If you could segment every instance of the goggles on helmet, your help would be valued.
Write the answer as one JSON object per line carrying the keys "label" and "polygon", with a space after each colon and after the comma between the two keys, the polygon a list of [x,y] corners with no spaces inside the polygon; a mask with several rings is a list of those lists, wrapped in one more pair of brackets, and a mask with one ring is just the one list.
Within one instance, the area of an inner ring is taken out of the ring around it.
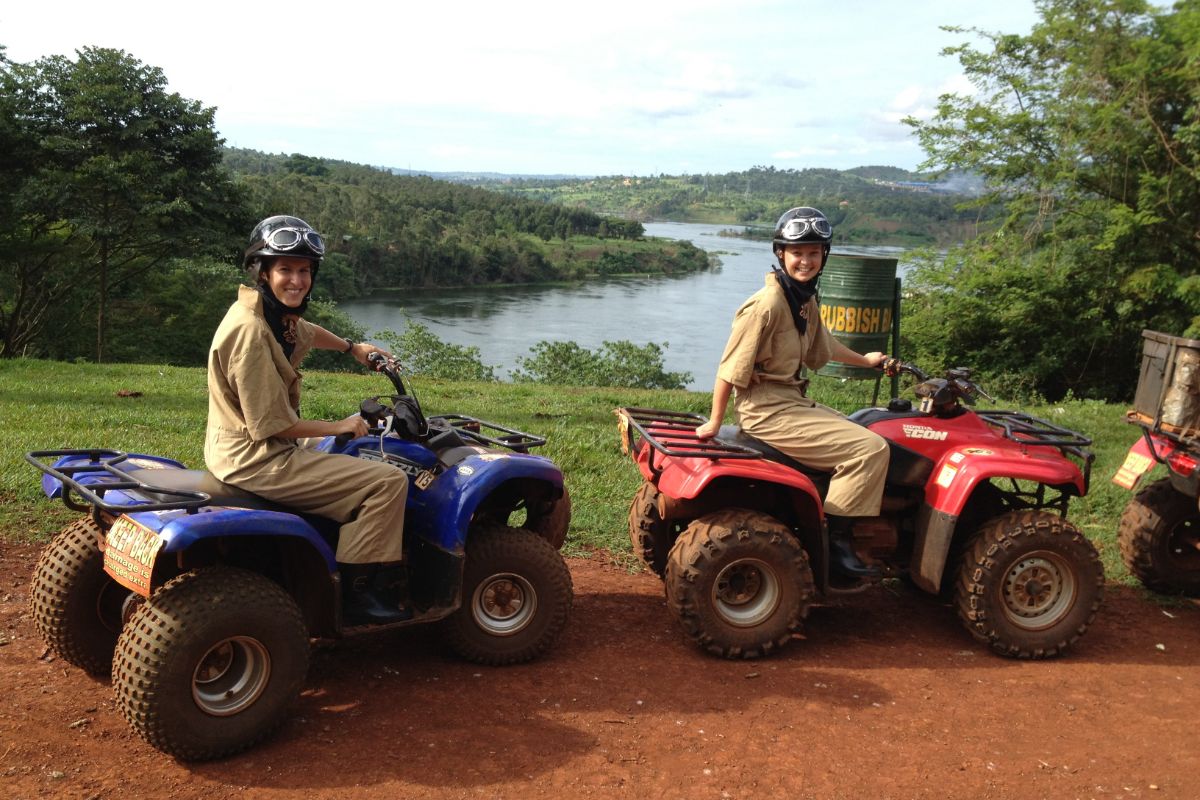
{"label": "goggles on helmet", "polygon": [[304,244],[317,256],[323,256],[325,252],[325,244],[322,236],[311,228],[291,227],[281,227],[273,230],[265,237],[265,244],[273,250],[284,252],[290,251]]}
{"label": "goggles on helmet", "polygon": [[780,237],[789,240],[799,239],[812,231],[822,238],[830,238],[832,231],[831,223],[824,217],[794,217],[786,222],[780,230]]}

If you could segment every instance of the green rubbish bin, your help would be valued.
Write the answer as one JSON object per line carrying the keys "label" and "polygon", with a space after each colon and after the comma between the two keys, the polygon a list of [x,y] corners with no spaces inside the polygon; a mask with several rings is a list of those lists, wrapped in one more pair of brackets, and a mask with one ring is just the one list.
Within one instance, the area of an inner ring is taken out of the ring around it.
{"label": "green rubbish bin", "polygon": [[[896,277],[898,258],[863,255],[833,254],[829,258],[820,281],[821,319],[826,328],[847,347],[859,353],[890,352],[889,342],[893,332],[894,316],[898,311]],[[832,361],[818,371],[819,375],[860,379],[876,379],[881,375],[877,369],[852,366]]]}

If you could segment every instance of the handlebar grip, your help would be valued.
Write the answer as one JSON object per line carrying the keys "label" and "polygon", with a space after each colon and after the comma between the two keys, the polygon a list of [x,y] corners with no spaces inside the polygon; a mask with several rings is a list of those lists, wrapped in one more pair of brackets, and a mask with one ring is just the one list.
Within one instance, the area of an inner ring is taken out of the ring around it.
{"label": "handlebar grip", "polygon": [[334,441],[334,447],[340,450],[354,438],[354,434],[350,433],[342,433],[336,435]]}

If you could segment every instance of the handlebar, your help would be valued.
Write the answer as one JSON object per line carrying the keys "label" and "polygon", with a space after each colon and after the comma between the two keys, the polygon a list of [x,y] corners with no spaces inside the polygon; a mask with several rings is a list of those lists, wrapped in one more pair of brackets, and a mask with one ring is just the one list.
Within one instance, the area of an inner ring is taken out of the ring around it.
{"label": "handlebar", "polygon": [[[380,401],[379,397],[367,398],[361,402],[359,412],[369,425],[368,435],[377,435],[405,427],[400,418],[390,422],[388,417],[395,417],[399,408],[403,415],[403,419],[409,422],[408,428],[413,435],[423,436],[429,429],[417,397],[407,390],[402,379],[400,361],[377,351],[373,351],[367,355],[367,360],[374,370],[385,375],[393,385],[395,393],[390,400],[392,405]],[[350,433],[337,434],[334,440],[335,447],[340,449],[355,437]]]}
{"label": "handlebar", "polygon": [[959,400],[974,406],[976,397],[982,397],[991,402],[996,401],[971,379],[973,373],[969,368],[959,367],[947,369],[944,378],[932,378],[913,364],[892,357],[887,359],[881,364],[881,368],[887,377],[895,377],[902,373],[910,374],[919,381],[915,391],[919,397],[929,401],[932,407],[944,407],[952,404]]}

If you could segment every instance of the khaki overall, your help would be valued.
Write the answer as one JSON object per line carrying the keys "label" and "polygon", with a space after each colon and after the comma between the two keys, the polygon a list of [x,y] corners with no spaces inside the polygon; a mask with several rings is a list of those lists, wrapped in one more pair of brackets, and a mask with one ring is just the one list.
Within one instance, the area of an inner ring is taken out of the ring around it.
{"label": "khaki overall", "polygon": [[802,311],[807,320],[807,331],[801,336],[793,320],[786,298],[773,273],[767,273],[766,284],[739,308],[716,376],[734,386],[736,416],[743,430],[808,466],[833,472],[825,502],[825,513],[849,517],[869,517],[879,513],[888,463],[888,445],[880,436],[801,395],[800,368],[820,369],[832,356],[832,336],[822,324],[816,299],[810,299]]}
{"label": "khaki overall", "polygon": [[296,345],[289,362],[263,316],[261,295],[254,289],[240,286],[238,299],[230,308],[214,335],[208,363],[209,410],[205,448],[206,468],[219,479],[273,501],[342,523],[336,557],[338,562],[353,564],[400,562],[408,478],[395,467],[350,456],[315,452],[300,445],[297,441],[275,436],[299,421],[301,376],[295,367],[313,345],[313,326],[300,318],[296,330]]}

